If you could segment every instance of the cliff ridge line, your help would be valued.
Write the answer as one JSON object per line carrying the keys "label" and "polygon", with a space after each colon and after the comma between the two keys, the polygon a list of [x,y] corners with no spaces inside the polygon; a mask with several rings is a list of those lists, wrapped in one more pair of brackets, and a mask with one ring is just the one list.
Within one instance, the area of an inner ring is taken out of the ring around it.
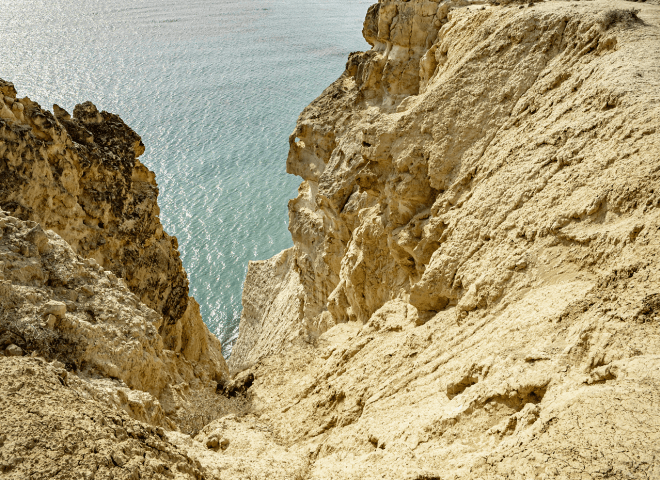
{"label": "cliff ridge line", "polygon": [[310,464],[305,478],[579,478],[587,474],[594,478],[649,478],[660,475],[658,390],[660,373],[658,248],[660,244],[660,73],[660,6],[617,1],[512,3],[383,1],[369,8],[362,31],[372,49],[350,54],[344,73],[301,113],[291,139],[286,171],[303,177],[297,198],[288,203],[293,247],[269,260],[249,264],[239,337],[228,363],[231,371],[254,374],[252,411]]}

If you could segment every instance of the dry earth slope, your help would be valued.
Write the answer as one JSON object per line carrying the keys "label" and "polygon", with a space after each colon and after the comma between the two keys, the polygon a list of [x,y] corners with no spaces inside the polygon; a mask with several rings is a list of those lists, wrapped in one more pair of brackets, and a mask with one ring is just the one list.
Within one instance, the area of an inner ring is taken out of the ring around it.
{"label": "dry earth slope", "polygon": [[[251,393],[254,421],[269,432],[274,443],[297,455],[286,474],[273,472],[271,478],[513,479],[660,478],[660,5],[611,1],[497,4],[384,0],[370,8],[362,30],[372,50],[350,54],[345,73],[302,112],[290,141],[287,170],[304,178],[297,198],[288,204],[294,247],[267,261],[250,263],[245,286],[240,336],[228,364],[233,371],[247,370],[256,377]],[[229,447],[213,455],[231,456],[235,431],[213,423],[202,434],[226,435]],[[198,442],[187,444],[194,457]]]}

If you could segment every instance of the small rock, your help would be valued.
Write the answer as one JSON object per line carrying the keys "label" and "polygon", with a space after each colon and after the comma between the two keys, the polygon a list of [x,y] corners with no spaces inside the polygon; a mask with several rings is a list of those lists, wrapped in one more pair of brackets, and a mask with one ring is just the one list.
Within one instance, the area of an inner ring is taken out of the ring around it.
{"label": "small rock", "polygon": [[23,350],[18,346],[14,344],[10,344],[5,350],[5,354],[8,356],[22,356],[23,354]]}
{"label": "small rock", "polygon": [[50,329],[54,329],[56,324],[57,317],[51,314],[48,314],[45,321],[46,327]]}
{"label": "small rock", "polygon": [[228,397],[234,397],[238,394],[245,394],[252,385],[255,379],[254,374],[247,370],[237,374],[233,381],[226,382],[222,381],[217,384],[216,392],[224,395]]}
{"label": "small rock", "polygon": [[216,450],[220,449],[225,450],[229,445],[229,440],[225,438],[220,438],[216,433],[206,439],[205,445],[210,449]]}
{"label": "small rock", "polygon": [[526,259],[521,259],[516,262],[515,267],[516,270],[522,270],[526,268],[528,264]]}
{"label": "small rock", "polygon": [[91,286],[87,285],[82,285],[84,286],[80,287],[80,292],[84,295],[90,297],[94,295],[95,293],[94,289]]}
{"label": "small rock", "polygon": [[66,301],[64,302],[66,305],[66,310],[69,312],[74,312],[77,310],[77,306],[75,302],[71,301]]}
{"label": "small rock", "polygon": [[59,288],[55,290],[57,295],[65,298],[64,302],[67,303],[67,301],[71,301],[73,302],[77,301],[78,297],[78,293],[74,290],[69,288]]}
{"label": "small rock", "polygon": [[48,238],[46,234],[41,226],[35,222],[28,222],[28,226],[32,229],[25,235],[25,239],[34,244],[37,249],[39,254],[44,254],[50,252],[52,248],[48,242]]}
{"label": "small rock", "polygon": [[544,352],[537,351],[533,351],[533,352],[526,354],[524,358],[525,362],[531,363],[536,361],[543,360],[549,360],[550,356]]}
{"label": "small rock", "polygon": [[44,305],[43,310],[43,314],[46,315],[50,314],[55,316],[58,318],[63,318],[67,312],[67,308],[65,303],[53,300],[50,300]]}
{"label": "small rock", "polygon": [[120,467],[124,466],[127,462],[128,460],[126,456],[122,451],[118,450],[115,451],[111,453],[111,457],[113,461],[116,465]]}

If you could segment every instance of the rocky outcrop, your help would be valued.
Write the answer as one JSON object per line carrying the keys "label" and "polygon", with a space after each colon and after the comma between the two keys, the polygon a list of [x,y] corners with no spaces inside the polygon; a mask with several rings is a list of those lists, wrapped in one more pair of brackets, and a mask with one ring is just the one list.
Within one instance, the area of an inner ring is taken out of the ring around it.
{"label": "rocky outcrop", "polygon": [[[167,349],[163,338],[159,334],[164,320],[162,316],[142,303],[114,273],[105,270],[93,259],[86,259],[75,253],[72,247],[51,230],[44,231],[40,224],[32,221],[24,221],[0,211],[0,351],[4,350],[5,356],[37,356],[49,362],[59,362],[66,371],[73,372],[82,378],[93,398],[127,412],[134,418],[150,424],[174,428],[188,426],[188,417],[213,410],[213,405],[198,405],[197,397],[209,396],[215,400],[219,366],[224,367],[218,340],[205,330],[206,336],[187,343],[189,351],[180,353]],[[193,327],[181,336],[200,334]]]}
{"label": "rocky outcrop", "polygon": [[[578,227],[592,225],[591,241],[602,238],[607,229],[599,217],[608,214],[607,225],[628,217],[640,206],[627,190],[649,196],[643,208],[655,208],[654,164],[644,165],[645,171],[632,169],[629,157],[643,155],[655,142],[655,112],[629,92],[648,88],[643,73],[614,77],[613,71],[632,57],[621,42],[636,35],[652,44],[652,28],[628,12],[609,14],[605,3],[568,18],[569,13],[549,3],[514,12],[513,8],[456,8],[452,2],[384,2],[370,8],[363,33],[374,46],[369,52],[351,54],[345,73],[302,113],[291,141],[287,170],[304,178],[297,198],[289,203],[294,248],[268,262],[251,264],[244,299],[246,324],[267,324],[280,311],[272,308],[287,278],[292,285],[291,303],[301,300],[295,325],[303,330],[297,337],[316,337],[330,326],[350,320],[364,323],[386,302],[400,297],[416,309],[424,320],[455,305],[462,314],[497,302],[518,278],[515,272],[532,272],[534,258]],[[420,67],[415,82],[394,66],[402,57]],[[622,241],[610,241],[600,262],[612,260],[624,246]],[[234,363],[270,353],[260,348],[231,357]],[[624,119],[635,112],[646,127],[623,127]],[[611,166],[620,158],[632,171],[626,175]],[[640,222],[621,235],[636,237],[643,228]],[[241,352],[243,342],[254,342],[253,335],[242,335],[235,348]],[[432,34],[432,46],[420,31],[424,25]],[[565,182],[565,175],[581,176],[577,182]],[[402,39],[390,32],[408,31]],[[408,56],[390,53],[405,48]],[[408,91],[402,98],[390,91]],[[285,255],[290,269],[281,267]],[[628,130],[640,128],[636,138]],[[409,38],[420,39],[412,47]]]}
{"label": "rocky outcrop", "polygon": [[0,213],[0,271],[5,270],[0,298],[0,351],[37,355],[62,362],[69,370],[93,379],[98,397],[149,424],[195,431],[218,409],[214,402],[217,383],[226,381],[228,372],[219,340],[209,332],[201,317],[198,304],[188,294],[188,281],[178,253],[176,239],[166,234],[160,224],[155,177],[137,158],[145,151],[139,136],[115,115],[99,111],[89,102],[76,106],[73,117],[56,105],[52,114],[27,98],[18,99],[12,84],[0,80],[2,107],[0,114],[0,205],[12,212]]}
{"label": "rocky outcrop", "polygon": [[[0,91],[3,97],[0,112],[0,206],[17,218],[38,222],[45,229],[52,229],[71,245],[76,253],[86,258],[93,258],[105,269],[124,279],[128,287],[143,303],[163,316],[160,332],[170,350],[181,353],[192,361],[199,361],[199,348],[206,348],[207,334],[196,303],[188,294],[188,281],[179,256],[177,240],[165,233],[158,217],[160,212],[157,202],[158,190],[154,175],[137,158],[145,151],[140,137],[116,115],[98,111],[90,101],[76,106],[72,116],[59,106],[54,105],[54,115],[26,97],[19,99],[11,82],[0,81]],[[223,364],[206,366],[222,376]],[[220,345],[215,340],[209,348],[219,351]]]}
{"label": "rocky outcrop", "polygon": [[[612,1],[481,4],[464,1],[385,1],[369,9],[363,32],[372,50],[350,54],[345,73],[302,113],[291,139],[287,170],[304,178],[297,198],[289,203],[293,247],[266,261],[250,263],[245,285],[240,335],[229,364],[239,374],[228,380],[214,338],[202,327],[193,302],[176,287],[181,271],[173,242],[158,229],[154,178],[138,163],[139,138],[113,116],[83,103],[71,117],[57,107],[52,117],[2,83],[2,203],[13,215],[0,214],[0,469],[14,478],[127,478],[380,479],[655,478],[660,476],[660,155],[660,6]],[[127,252],[139,252],[157,263],[140,263]],[[134,228],[146,232],[142,238],[121,235]]]}
{"label": "rocky outcrop", "polygon": [[659,475],[660,296],[660,192],[660,11],[659,6],[612,1],[498,4],[385,0],[369,9],[362,33],[373,49],[350,55],[344,74],[303,111],[291,139],[286,171],[303,177],[298,197],[288,204],[294,247],[267,261],[250,263],[245,287],[240,335],[228,365],[234,370],[248,370],[256,378],[251,388],[253,412],[292,450],[311,460],[306,478],[607,478],[651,478]]}

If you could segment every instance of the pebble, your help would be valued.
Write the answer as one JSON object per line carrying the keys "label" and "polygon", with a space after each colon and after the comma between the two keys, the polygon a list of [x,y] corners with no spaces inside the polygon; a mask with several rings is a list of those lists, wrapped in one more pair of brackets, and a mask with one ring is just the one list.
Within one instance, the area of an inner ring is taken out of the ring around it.
{"label": "pebble", "polygon": [[90,297],[94,295],[94,290],[91,286],[87,285],[82,285],[84,286],[80,287],[80,292],[84,295]]}
{"label": "pebble", "polygon": [[48,314],[46,318],[46,326],[50,329],[54,329],[56,323],[57,317],[51,314]]}
{"label": "pebble", "polygon": [[63,318],[67,311],[67,307],[65,303],[53,300],[50,300],[44,305],[43,310],[43,315],[53,315],[59,318]]}
{"label": "pebble", "polygon": [[8,356],[22,356],[23,354],[23,349],[18,346],[14,344],[10,344],[5,350],[5,354]]}

